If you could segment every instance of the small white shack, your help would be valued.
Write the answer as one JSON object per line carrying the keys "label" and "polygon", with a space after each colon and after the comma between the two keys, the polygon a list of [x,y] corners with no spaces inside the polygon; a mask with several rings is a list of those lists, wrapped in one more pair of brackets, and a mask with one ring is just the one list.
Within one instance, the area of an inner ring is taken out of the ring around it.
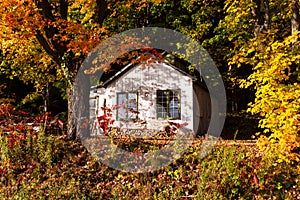
{"label": "small white shack", "polygon": [[207,89],[200,84],[195,78],[184,71],[165,61],[148,64],[141,63],[135,64],[129,64],[101,85],[93,86],[90,94],[91,116],[100,116],[104,114],[101,107],[118,108],[113,110],[114,126],[123,129],[152,129],[157,130],[162,128],[169,121],[179,123],[187,123],[187,128],[199,134],[204,134],[207,132],[211,116],[211,103],[209,94]]}

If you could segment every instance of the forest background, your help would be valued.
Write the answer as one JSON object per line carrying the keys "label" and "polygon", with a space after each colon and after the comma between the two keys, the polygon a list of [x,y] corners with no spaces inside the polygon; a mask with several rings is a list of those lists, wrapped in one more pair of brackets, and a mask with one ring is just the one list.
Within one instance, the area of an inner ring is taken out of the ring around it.
{"label": "forest background", "polygon": [[[0,53],[0,95],[0,101],[2,108],[1,120],[13,119],[6,115],[10,108],[8,104],[12,105],[12,110],[24,110],[34,117],[50,111],[52,116],[56,116],[67,124],[66,137],[70,140],[76,139],[80,133],[76,132],[72,107],[73,92],[72,88],[76,75],[81,64],[89,52],[101,42],[111,36],[126,30],[147,26],[169,28],[180,32],[198,41],[210,54],[222,75],[225,84],[228,103],[228,114],[222,135],[223,139],[258,139],[257,146],[264,155],[279,165],[284,163],[295,168],[297,174],[300,169],[298,165],[299,159],[300,137],[300,98],[299,37],[300,23],[299,0],[185,0],[126,0],[122,1],[104,0],[0,0],[1,29],[0,34],[1,48]],[[111,72],[114,68],[105,68],[104,71]],[[2,125],[9,122],[2,120]]]}

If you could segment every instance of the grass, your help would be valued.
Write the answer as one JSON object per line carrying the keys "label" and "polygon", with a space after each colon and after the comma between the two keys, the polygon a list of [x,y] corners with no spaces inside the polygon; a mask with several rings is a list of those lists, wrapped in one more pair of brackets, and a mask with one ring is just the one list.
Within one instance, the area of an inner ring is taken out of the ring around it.
{"label": "grass", "polygon": [[[8,141],[2,133],[0,143],[1,152],[0,169],[0,199],[293,199],[300,198],[300,178],[293,165],[284,163],[276,164],[272,160],[262,159],[261,152],[253,145],[248,146],[242,145],[229,145],[225,142],[219,144],[205,157],[201,159],[198,154],[201,143],[195,143],[177,160],[157,171],[148,173],[134,174],[118,171],[110,168],[94,159],[79,141],[67,141],[64,136],[47,135],[40,133],[37,137],[28,135],[27,139],[9,147]],[[122,140],[116,140],[119,146],[129,149],[134,152],[140,141],[136,140],[126,140],[122,146]],[[161,148],[161,144],[152,147],[148,140],[140,145],[150,149]]]}

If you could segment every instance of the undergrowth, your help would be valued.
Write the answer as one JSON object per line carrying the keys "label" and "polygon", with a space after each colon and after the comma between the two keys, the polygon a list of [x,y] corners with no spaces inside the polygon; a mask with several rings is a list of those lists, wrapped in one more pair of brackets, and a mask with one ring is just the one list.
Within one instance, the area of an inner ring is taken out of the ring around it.
{"label": "undergrowth", "polygon": [[[64,135],[51,135],[41,129],[37,132],[21,123],[21,119],[12,117],[8,118],[0,112],[0,147],[1,151],[0,162],[0,199],[295,199],[300,198],[300,178],[295,165],[275,162],[275,158],[265,159],[255,145],[249,146],[235,144],[231,145],[224,143],[215,146],[206,157],[200,159],[201,142],[197,142],[187,149],[183,155],[177,160],[157,171],[137,174],[122,172],[112,169],[101,163],[96,161],[79,141],[68,141]],[[122,146],[122,140],[118,140],[118,145],[135,152],[139,145],[139,140],[127,141]],[[143,142],[142,150],[161,148],[161,144],[152,144]],[[19,124],[17,129],[15,124]]]}
{"label": "undergrowth", "polygon": [[168,166],[155,172],[139,174],[132,174],[118,171],[110,168],[93,159],[80,142],[68,141],[62,136],[47,136],[42,133],[36,138],[25,140],[22,144],[7,148],[7,143],[2,134],[0,148],[7,152],[1,155],[0,175],[1,179],[0,188],[0,197],[6,199],[192,199],[269,199],[275,197],[279,199],[294,199],[299,197],[299,177],[290,165],[276,165],[270,160],[262,160],[255,147],[229,146],[223,145],[215,147],[209,155],[202,159],[198,155],[199,146],[195,145],[187,150],[185,154]]}

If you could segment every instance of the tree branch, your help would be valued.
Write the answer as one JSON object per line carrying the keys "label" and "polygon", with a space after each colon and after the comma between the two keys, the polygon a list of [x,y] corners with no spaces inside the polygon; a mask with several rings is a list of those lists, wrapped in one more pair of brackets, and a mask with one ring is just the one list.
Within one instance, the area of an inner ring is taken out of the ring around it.
{"label": "tree branch", "polygon": [[109,14],[108,3],[107,4],[106,0],[96,0],[96,5],[93,18],[94,22],[99,24],[102,28],[102,25],[105,19]]}
{"label": "tree branch", "polygon": [[46,39],[44,37],[39,30],[38,30],[36,34],[36,37],[39,42],[46,52],[48,54],[49,54],[52,59],[59,65],[61,64],[61,62],[59,58],[58,53],[56,51],[52,50]]}
{"label": "tree branch", "polygon": [[63,19],[67,20],[68,12],[68,0],[60,0],[60,14],[62,18]]}
{"label": "tree branch", "polygon": [[255,3],[256,6],[251,7],[251,11],[253,24],[254,30],[254,34],[256,37],[261,33],[266,30],[268,30],[270,23],[270,17],[269,4],[269,0],[263,0],[263,4],[265,13],[264,17],[261,9],[262,0],[251,0],[251,2]]}
{"label": "tree branch", "polygon": [[[52,26],[53,25],[48,25],[50,26],[44,27],[44,29],[46,36],[49,40],[49,42],[45,39],[43,35],[39,31],[36,35],[36,39],[37,38],[41,45],[45,50],[54,60],[57,64],[61,64],[61,60],[60,60],[66,51],[66,49],[65,44],[60,43],[60,41],[53,38],[55,34],[59,34],[57,33],[59,32],[57,28]],[[51,5],[48,0],[34,0],[36,4],[36,6],[40,9],[40,13],[47,19],[53,22],[55,22],[55,17],[52,13],[53,8],[54,9]],[[69,0],[60,0],[60,12],[63,18],[67,19],[68,4],[67,1]],[[50,41],[55,50],[52,50],[49,43]]]}
{"label": "tree branch", "polygon": [[264,2],[265,17],[264,23],[264,27],[267,31],[269,29],[271,21],[270,23],[270,13],[269,4],[269,0],[264,0],[263,4]]}
{"label": "tree branch", "polygon": [[52,9],[53,9],[51,5],[48,1],[49,0],[34,0],[35,3],[38,8],[41,9],[41,14],[46,18],[52,20],[50,21],[54,21],[55,19],[55,18],[52,13]]}
{"label": "tree branch", "polygon": [[300,28],[300,20],[299,5],[297,1],[295,0],[293,0],[292,3],[292,17],[291,21],[292,29],[292,34],[296,31],[298,30],[299,32]]}

